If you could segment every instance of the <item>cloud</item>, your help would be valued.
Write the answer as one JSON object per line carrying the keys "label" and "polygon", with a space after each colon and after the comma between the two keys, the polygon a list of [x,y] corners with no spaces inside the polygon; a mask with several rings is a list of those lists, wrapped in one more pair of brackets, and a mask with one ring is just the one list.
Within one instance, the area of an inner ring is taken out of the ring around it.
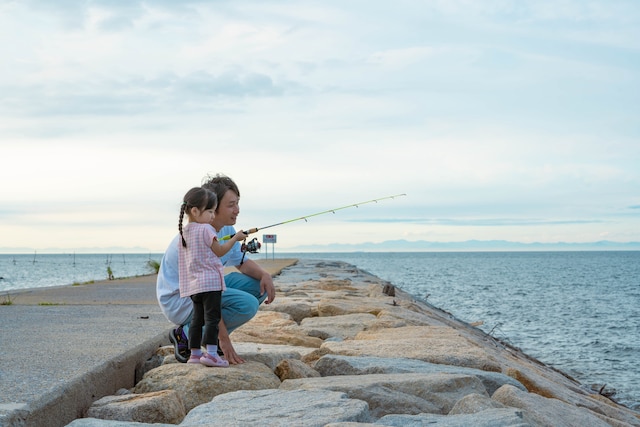
{"label": "cloud", "polygon": [[226,72],[218,76],[214,76],[205,71],[201,71],[192,73],[184,78],[178,80],[175,86],[180,93],[176,98],[181,98],[184,93],[188,99],[195,96],[210,97],[230,96],[235,97],[255,96],[259,97],[266,96],[278,96],[282,95],[284,91],[282,87],[277,87],[272,78],[266,75],[259,73]]}
{"label": "cloud", "polygon": [[158,111],[200,111],[226,107],[223,98],[279,97],[283,95],[286,88],[278,84],[268,75],[251,72],[236,71],[217,75],[204,71],[198,71],[182,76],[167,74],[148,79],[141,77],[130,76],[125,79],[67,83],[41,83],[18,86],[0,85],[0,112],[13,115],[37,116],[80,115],[143,115]]}

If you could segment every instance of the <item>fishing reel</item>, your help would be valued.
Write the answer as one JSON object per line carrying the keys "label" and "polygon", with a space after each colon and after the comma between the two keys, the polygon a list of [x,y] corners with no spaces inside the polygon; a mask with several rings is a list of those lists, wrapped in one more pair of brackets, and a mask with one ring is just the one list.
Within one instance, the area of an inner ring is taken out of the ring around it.
{"label": "fishing reel", "polygon": [[241,245],[241,250],[242,252],[257,253],[261,247],[261,243],[259,242],[257,238],[254,238],[248,242]]}

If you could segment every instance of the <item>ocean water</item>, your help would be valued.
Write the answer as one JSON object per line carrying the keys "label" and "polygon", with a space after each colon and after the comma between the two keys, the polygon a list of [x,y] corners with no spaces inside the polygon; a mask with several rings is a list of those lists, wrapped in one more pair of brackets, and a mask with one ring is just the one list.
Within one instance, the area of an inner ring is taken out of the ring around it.
{"label": "ocean water", "polygon": [[0,301],[4,291],[33,288],[60,286],[108,279],[108,267],[115,278],[130,277],[154,273],[147,263],[151,260],[158,262],[162,259],[162,254],[15,254],[0,254]]}
{"label": "ocean water", "polygon": [[[586,385],[606,386],[605,391],[615,391],[614,400],[640,411],[640,251],[635,251],[576,252],[460,252],[376,253],[277,253],[275,258],[293,258],[339,260],[352,264],[391,283],[407,292],[436,306],[467,322],[483,321],[480,329],[515,346],[537,359],[566,373]],[[56,255],[0,255],[0,303],[9,290],[65,285],[107,279],[107,267],[111,268],[115,277],[128,277],[153,273],[147,262],[151,260],[160,262],[163,254],[60,254]],[[252,259],[271,258],[273,253],[252,255]]]}
{"label": "ocean water", "polygon": [[605,391],[615,391],[614,400],[640,411],[640,251],[584,252],[466,252],[372,253],[317,253],[276,254],[277,257],[290,257],[339,260],[352,264],[389,282],[409,293],[447,311],[459,319],[468,322],[483,321],[480,329],[507,342],[539,360],[564,372],[586,385],[606,385]]}

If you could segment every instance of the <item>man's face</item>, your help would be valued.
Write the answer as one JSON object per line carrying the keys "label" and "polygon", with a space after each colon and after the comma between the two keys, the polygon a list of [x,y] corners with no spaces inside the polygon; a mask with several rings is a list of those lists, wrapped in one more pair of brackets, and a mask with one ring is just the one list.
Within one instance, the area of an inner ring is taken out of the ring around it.
{"label": "man's face", "polygon": [[218,230],[224,226],[231,225],[235,225],[238,215],[240,211],[239,206],[239,198],[235,192],[231,190],[228,190],[219,202],[215,213],[215,217],[211,224]]}

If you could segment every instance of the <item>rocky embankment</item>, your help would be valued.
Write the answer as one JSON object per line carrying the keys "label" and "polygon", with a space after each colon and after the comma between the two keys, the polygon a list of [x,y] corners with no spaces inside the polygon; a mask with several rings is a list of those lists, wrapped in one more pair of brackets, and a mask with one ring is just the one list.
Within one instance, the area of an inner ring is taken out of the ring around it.
{"label": "rocky embankment", "polygon": [[147,364],[150,368],[133,389],[95,401],[85,417],[72,421],[71,427],[164,425],[195,426],[421,426],[640,426],[640,414],[591,391],[572,379],[452,316],[395,288],[390,284],[344,263],[304,260],[287,269],[275,281],[279,296],[272,305],[263,305],[255,318],[232,334],[236,349],[248,363],[227,368],[214,368],[176,363],[172,347],[162,347]]}

